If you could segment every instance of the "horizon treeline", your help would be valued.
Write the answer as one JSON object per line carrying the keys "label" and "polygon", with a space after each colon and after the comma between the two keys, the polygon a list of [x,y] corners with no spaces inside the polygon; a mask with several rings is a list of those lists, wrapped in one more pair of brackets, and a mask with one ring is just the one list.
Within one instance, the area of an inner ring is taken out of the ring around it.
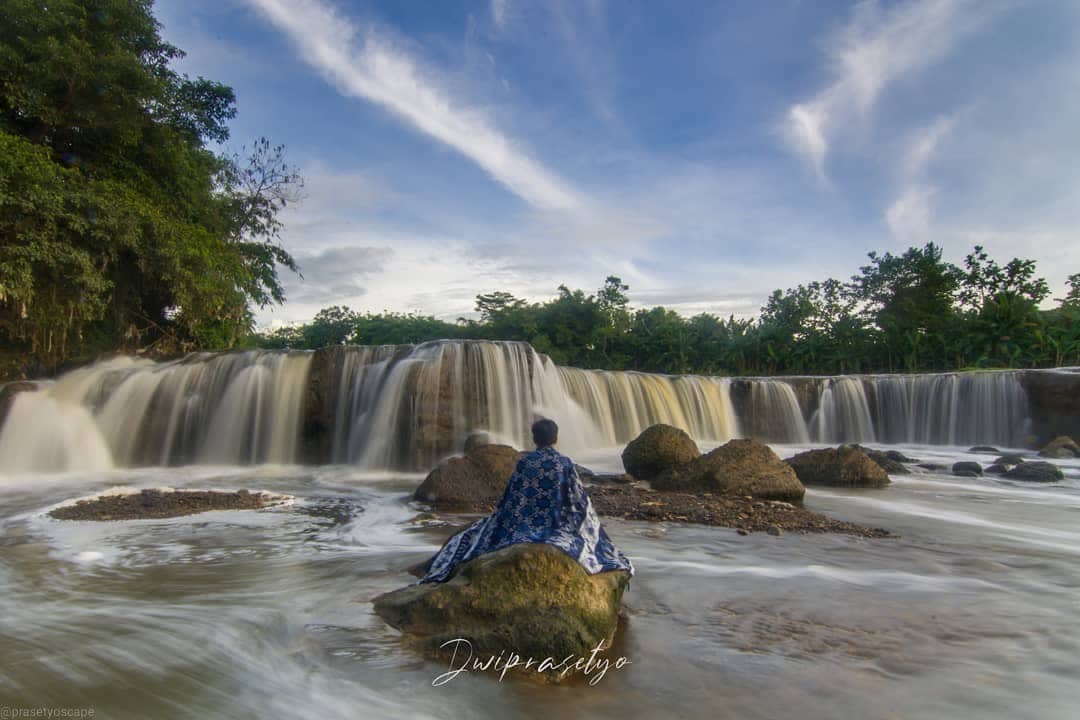
{"label": "horizon treeline", "polygon": [[255,345],[266,348],[315,348],[342,343],[361,345],[408,344],[443,339],[524,340],[559,364],[590,369],[629,370],[677,374],[825,374],[944,371],[980,368],[1052,367],[1080,363],[1080,272],[1069,277],[1067,292],[1052,309],[1039,309],[1051,293],[1045,280],[1036,276],[1036,262],[1014,258],[1002,266],[977,245],[960,267],[943,260],[941,248],[932,243],[897,254],[869,252],[869,262],[847,281],[827,279],[771,293],[757,318],[720,317],[706,312],[687,318],[666,307],[632,308],[629,287],[617,276],[608,276],[602,287],[593,293],[561,286],[553,300],[530,303],[502,290],[476,297],[479,320],[460,318],[455,324],[422,314],[356,312],[342,305],[322,309],[311,322],[256,335]]}

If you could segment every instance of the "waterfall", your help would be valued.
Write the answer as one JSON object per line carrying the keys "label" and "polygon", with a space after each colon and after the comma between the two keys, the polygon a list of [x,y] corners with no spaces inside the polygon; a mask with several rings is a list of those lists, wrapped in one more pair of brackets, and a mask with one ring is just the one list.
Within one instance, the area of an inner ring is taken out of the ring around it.
{"label": "waterfall", "polygon": [[874,424],[880,442],[961,445],[993,443],[1016,447],[1021,445],[1027,430],[1028,400],[1016,372],[1000,371],[904,376],[870,376],[865,379],[876,398]]}
{"label": "waterfall", "polygon": [[106,468],[115,466],[168,465],[191,463],[247,464],[268,462],[285,463],[296,461],[301,401],[311,353],[250,352],[194,355],[177,362],[160,363],[121,357],[74,371],[41,390],[17,394],[0,433],[0,471]]}
{"label": "waterfall", "polygon": [[668,423],[684,429],[700,442],[717,443],[745,435],[779,443],[851,442],[1020,445],[1027,430],[1028,402],[1017,372],[985,372],[900,376],[851,376],[828,378],[722,378],[560,368],[524,342],[438,341],[415,345],[367,347],[335,346],[312,352],[260,351],[197,354],[166,363],[119,357],[85,367],[0,402],[1,415],[7,402],[7,416],[0,426],[0,472],[191,464],[342,463],[372,469],[424,470],[461,449],[469,433],[485,432],[497,441],[528,448],[531,423],[539,416],[555,418],[561,427],[560,446],[570,453],[623,445],[652,423]]}
{"label": "waterfall", "polygon": [[794,388],[784,380],[758,378],[751,381],[751,403],[745,410],[748,416],[747,431],[749,436],[770,442],[787,443],[810,443],[809,432]]}
{"label": "waterfall", "polygon": [[835,443],[856,442],[877,442],[876,432],[862,378],[841,377],[826,380],[819,397],[818,408],[811,421],[811,434],[815,442]]}

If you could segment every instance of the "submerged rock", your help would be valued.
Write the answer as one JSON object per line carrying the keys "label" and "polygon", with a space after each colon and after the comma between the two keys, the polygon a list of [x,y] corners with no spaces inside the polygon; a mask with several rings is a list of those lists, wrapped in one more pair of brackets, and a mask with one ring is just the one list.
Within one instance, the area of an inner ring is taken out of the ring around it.
{"label": "submerged rock", "polygon": [[846,487],[882,487],[890,483],[887,471],[860,450],[850,446],[842,446],[835,449],[829,448],[804,452],[796,455],[786,461],[795,471],[800,481],[805,485],[841,486]]}
{"label": "submerged rock", "polygon": [[683,465],[666,471],[650,482],[656,490],[701,490],[723,495],[748,496],[761,499],[801,501],[805,494],[805,488],[792,468],[777,456],[767,445],[752,439],[735,439]]}
{"label": "submerged rock", "polygon": [[695,442],[684,430],[665,424],[655,424],[646,429],[627,445],[622,454],[622,462],[628,474],[639,479],[650,480],[667,470],[690,462],[701,455]]}
{"label": "submerged rock", "polygon": [[1080,457],[1080,447],[1072,438],[1065,436],[1059,436],[1053,440],[1041,449],[1038,454],[1042,457],[1057,459],[1067,459],[1076,457]]}
{"label": "submerged rock", "polygon": [[1033,461],[1017,465],[1004,474],[1005,478],[1009,479],[1036,482],[1058,482],[1064,480],[1064,475],[1060,468],[1051,463],[1042,461]]}
{"label": "submerged rock", "polygon": [[996,454],[995,455],[1002,453],[1000,450],[992,446],[974,446],[967,451],[970,453]]}
{"label": "submerged rock", "polygon": [[985,468],[984,473],[988,475],[1003,475],[1009,471],[1009,467],[1003,464],[995,462],[995,463]]}
{"label": "submerged rock", "polygon": [[[579,563],[560,550],[547,544],[516,544],[462,564],[450,581],[409,586],[377,597],[373,602],[376,614],[428,650],[438,652],[443,644],[459,639],[468,640],[474,659],[513,653],[524,659],[587,657],[601,641],[609,647],[616,629],[621,598],[631,575],[621,570],[589,575]],[[452,643],[441,651],[448,654],[458,645]]]}
{"label": "submerged rock", "polygon": [[431,504],[441,510],[475,509],[493,505],[501,496],[508,480],[522,454],[513,447],[489,444],[474,447],[465,456],[449,458],[432,470],[414,493],[414,499]]}
{"label": "submerged rock", "polygon": [[962,461],[953,464],[951,469],[953,475],[961,477],[978,477],[983,475],[983,468],[979,463],[971,461]]}

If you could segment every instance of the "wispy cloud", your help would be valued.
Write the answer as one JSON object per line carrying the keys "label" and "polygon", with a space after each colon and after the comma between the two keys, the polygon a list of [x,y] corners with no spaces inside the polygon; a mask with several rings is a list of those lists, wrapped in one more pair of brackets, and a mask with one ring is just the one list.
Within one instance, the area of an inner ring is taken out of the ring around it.
{"label": "wispy cloud", "polygon": [[547,209],[573,209],[582,201],[577,192],[556,175],[530,156],[523,147],[499,131],[482,111],[457,101],[411,58],[371,30],[361,34],[351,21],[320,0],[247,0],[272,23],[289,36],[306,62],[319,71],[344,94],[376,103],[397,115],[418,130],[455,149],[478,164],[494,178],[531,205]]}
{"label": "wispy cloud", "polygon": [[492,18],[496,26],[501,29],[505,26],[507,19],[507,13],[509,0],[491,0],[491,10]]}
{"label": "wispy cloud", "polygon": [[894,238],[906,243],[920,243],[927,239],[931,221],[931,201],[938,189],[927,180],[927,171],[942,142],[952,130],[957,121],[957,115],[945,115],[938,118],[931,124],[915,133],[908,143],[899,166],[899,195],[885,212],[885,220]]}
{"label": "wispy cloud", "polygon": [[882,94],[890,85],[907,76],[924,70],[945,59],[958,44],[1004,7],[1001,2],[977,0],[911,0],[883,11],[878,2],[869,0],[857,6],[849,22],[828,44],[827,51],[833,70],[834,81],[815,96],[790,107],[781,125],[789,146],[806,158],[821,181],[827,178],[825,166],[831,143],[836,133],[849,128],[872,111]]}

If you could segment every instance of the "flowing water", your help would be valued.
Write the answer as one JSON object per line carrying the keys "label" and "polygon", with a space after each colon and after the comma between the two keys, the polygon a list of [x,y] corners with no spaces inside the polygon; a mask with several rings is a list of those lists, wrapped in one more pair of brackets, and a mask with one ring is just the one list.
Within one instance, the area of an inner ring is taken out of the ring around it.
{"label": "flowing water", "polygon": [[[372,611],[370,598],[414,580],[403,569],[431,554],[456,526],[433,520],[407,500],[423,474],[391,469],[417,461],[402,435],[436,414],[440,432],[425,454],[479,427],[514,440],[534,412],[565,413],[576,460],[598,470],[618,470],[621,444],[641,423],[686,421],[705,448],[754,429],[773,412],[783,458],[823,440],[877,441],[933,463],[987,458],[966,453],[968,442],[1007,442],[1027,421],[1009,374],[926,376],[937,392],[921,389],[918,381],[888,378],[752,381],[599,373],[559,368],[517,345],[455,345],[335,351],[335,356],[271,353],[203,356],[161,365],[121,359],[71,374],[39,391],[15,397],[0,438],[0,707],[94,708],[96,717],[147,718],[234,717],[457,717],[926,718],[1074,718],[1080,711],[1080,604],[1080,461],[1059,461],[1067,480],[1044,486],[928,472],[896,477],[886,490],[809,490],[807,508],[894,531],[899,537],[873,540],[831,535],[739,536],[731,529],[609,520],[607,529],[636,565],[617,652],[632,661],[592,686],[579,682],[557,687],[466,674],[436,688],[431,682],[449,666],[414,654]],[[52,520],[51,507],[116,486],[263,489],[293,497],[288,503],[257,511],[215,512],[173,519],[96,523]],[[302,453],[305,405],[315,372],[323,373],[328,425],[320,450],[339,459],[315,465],[285,464]],[[971,408],[999,408],[1008,418],[968,418]],[[880,402],[888,394],[910,402],[886,413]],[[928,413],[920,422],[904,425],[912,412]],[[914,440],[929,425],[942,434]]]}

